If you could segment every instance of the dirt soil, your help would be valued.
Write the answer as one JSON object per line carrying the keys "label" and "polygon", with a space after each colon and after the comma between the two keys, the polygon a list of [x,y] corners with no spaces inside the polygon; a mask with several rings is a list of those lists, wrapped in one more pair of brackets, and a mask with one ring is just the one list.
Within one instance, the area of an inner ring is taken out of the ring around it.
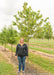
{"label": "dirt soil", "polygon": [[54,59],[54,55],[52,54],[50,54],[38,51],[31,49],[29,49],[29,51],[36,55],[40,55],[39,56],[51,59]]}
{"label": "dirt soil", "polygon": [[38,46],[30,45],[30,46],[39,48],[49,50],[53,50],[54,52],[54,49],[50,48],[46,48]]}

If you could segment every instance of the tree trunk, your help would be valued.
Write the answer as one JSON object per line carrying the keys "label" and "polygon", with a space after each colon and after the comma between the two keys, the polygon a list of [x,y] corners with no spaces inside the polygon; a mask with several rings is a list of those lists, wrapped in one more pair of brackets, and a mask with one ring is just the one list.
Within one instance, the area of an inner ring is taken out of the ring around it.
{"label": "tree trunk", "polygon": [[6,42],[5,44],[5,52],[6,50]]}
{"label": "tree trunk", "polygon": [[27,42],[28,48],[29,46],[29,37]]}
{"label": "tree trunk", "polygon": [[49,40],[48,38],[48,42],[49,44]]}
{"label": "tree trunk", "polygon": [[11,57],[13,57],[13,48],[11,43]]}
{"label": "tree trunk", "polygon": [[29,63],[29,37],[27,42],[28,50],[28,58],[27,59]]}
{"label": "tree trunk", "polygon": [[1,42],[2,44],[3,46],[3,42]]}

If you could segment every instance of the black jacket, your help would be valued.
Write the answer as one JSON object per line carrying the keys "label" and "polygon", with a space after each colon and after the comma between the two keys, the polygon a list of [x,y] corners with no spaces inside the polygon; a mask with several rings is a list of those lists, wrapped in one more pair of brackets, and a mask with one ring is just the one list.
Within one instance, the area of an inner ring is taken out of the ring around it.
{"label": "black jacket", "polygon": [[15,56],[28,56],[28,48],[27,44],[24,43],[22,47],[19,43],[18,45],[17,43],[16,50]]}

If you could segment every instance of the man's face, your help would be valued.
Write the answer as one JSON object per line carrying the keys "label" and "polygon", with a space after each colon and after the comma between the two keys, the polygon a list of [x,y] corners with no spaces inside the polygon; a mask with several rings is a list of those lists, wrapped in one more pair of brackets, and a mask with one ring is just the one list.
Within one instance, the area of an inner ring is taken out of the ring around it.
{"label": "man's face", "polygon": [[22,44],[24,41],[24,39],[22,38],[20,40]]}

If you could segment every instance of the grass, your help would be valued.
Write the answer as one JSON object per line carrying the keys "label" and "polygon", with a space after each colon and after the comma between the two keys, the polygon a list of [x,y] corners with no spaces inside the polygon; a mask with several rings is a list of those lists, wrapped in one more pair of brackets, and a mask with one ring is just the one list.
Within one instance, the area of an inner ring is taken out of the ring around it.
{"label": "grass", "polygon": [[[52,61],[43,57],[38,56],[40,55],[35,55],[31,53],[29,53],[29,60],[34,63],[37,64],[46,70],[50,71],[50,72],[54,73],[54,60],[52,60]],[[14,52],[16,51],[14,47],[13,49],[14,49],[13,53]],[[8,46],[6,47],[10,49],[10,46]],[[36,59],[36,60],[35,61],[35,59]]]}
{"label": "grass", "polygon": [[54,51],[53,50],[49,50],[38,48],[29,46],[29,48],[35,50],[43,52],[50,54],[54,54]]}
{"label": "grass", "polygon": [[[11,46],[7,46],[9,45],[7,43],[6,48],[8,48],[11,52]],[[17,51],[16,50],[15,46],[14,48],[13,46],[13,52]],[[5,46],[5,44],[3,44],[4,48]],[[1,46],[2,44],[0,42],[0,44]]]}
{"label": "grass", "polygon": [[[29,48],[35,50],[43,52],[50,54],[54,54],[54,51],[52,50],[47,50],[39,48],[29,46]],[[7,47],[11,52],[11,46],[6,45],[6,49]],[[13,46],[13,52],[17,51],[16,50],[15,46],[14,48]],[[3,46],[5,46],[4,43]]]}
{"label": "grass", "polygon": [[7,63],[6,60],[5,58],[4,60],[4,58],[1,54],[0,52],[0,75],[16,75],[16,72],[14,67],[13,66],[13,65]]}
{"label": "grass", "polygon": [[34,43],[36,44],[31,44],[29,45],[35,46],[39,46],[45,48],[47,48],[54,49],[54,47],[52,45],[40,44]]}
{"label": "grass", "polygon": [[30,39],[29,41],[29,45],[31,43],[38,44],[47,45],[54,46],[54,39],[49,39],[51,40],[45,39],[41,40],[43,39]]}
{"label": "grass", "polygon": [[[34,55],[35,54],[29,53],[29,59],[32,63],[34,63],[42,67],[42,68],[44,68],[45,70],[48,70],[50,72],[54,74],[54,60],[52,60],[51,59],[49,60],[49,59],[43,57],[40,57],[39,55]],[[42,47],[49,47],[49,48],[54,46],[54,40],[52,39],[48,41],[47,39],[42,40],[42,39],[35,39],[35,40],[34,39],[30,39],[29,43],[31,43],[31,44],[34,43],[34,44],[37,44],[37,45],[40,44],[39,46],[42,46]],[[54,54],[54,51],[53,50],[46,50],[47,49],[35,48],[35,47],[31,47],[31,46],[28,48],[39,51],[44,52],[49,54]],[[11,47],[7,45],[6,48],[8,48],[9,50],[11,50]],[[15,52],[16,51],[16,48],[13,48],[13,52]],[[49,46],[51,46],[49,47]],[[40,69],[41,70],[41,69]]]}
{"label": "grass", "polygon": [[49,60],[43,57],[38,56],[40,55],[35,55],[31,53],[29,53],[29,60],[34,63],[37,64],[42,67],[46,70],[47,70],[52,73],[54,74],[54,60]]}
{"label": "grass", "polygon": [[[6,49],[7,47],[10,51],[11,50],[11,46],[6,45]],[[13,48],[13,52],[15,52],[16,48],[14,46]]]}

